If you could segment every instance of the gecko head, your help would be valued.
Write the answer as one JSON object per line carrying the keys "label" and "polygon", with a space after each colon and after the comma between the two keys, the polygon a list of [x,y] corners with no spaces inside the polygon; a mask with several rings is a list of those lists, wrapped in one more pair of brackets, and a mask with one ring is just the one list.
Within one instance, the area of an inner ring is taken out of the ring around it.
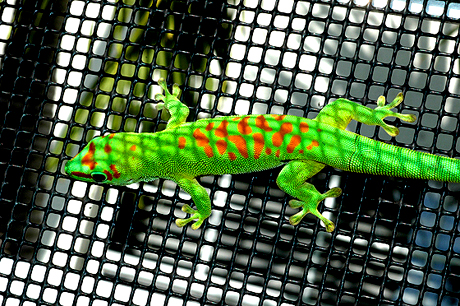
{"label": "gecko head", "polygon": [[[110,134],[110,135],[98,137],[92,140],[73,158],[66,163],[65,168],[65,172],[72,178],[82,181],[94,183],[104,183],[114,185],[127,185],[139,181],[131,176],[128,177],[127,164],[123,157],[123,152],[119,152],[120,144],[124,147],[129,144],[123,142],[123,139],[114,139],[116,134]],[[118,147],[118,151],[113,149]]]}

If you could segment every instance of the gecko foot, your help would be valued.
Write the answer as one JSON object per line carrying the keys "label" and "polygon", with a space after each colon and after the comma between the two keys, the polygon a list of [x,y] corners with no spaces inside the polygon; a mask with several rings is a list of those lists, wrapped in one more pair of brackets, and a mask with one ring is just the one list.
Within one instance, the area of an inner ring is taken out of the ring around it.
{"label": "gecko foot", "polygon": [[182,211],[186,212],[192,216],[186,219],[178,219],[176,220],[176,224],[178,227],[182,227],[189,223],[194,221],[197,219],[199,220],[192,224],[192,229],[195,230],[199,228],[207,217],[203,217],[197,210],[193,209],[188,205],[187,204],[182,207]]}
{"label": "gecko foot", "polygon": [[341,195],[341,188],[335,187],[323,194],[320,194],[315,200],[307,202],[297,200],[293,200],[289,201],[290,208],[302,208],[302,210],[289,218],[290,223],[293,225],[299,224],[302,219],[309,213],[313,214],[321,220],[325,225],[327,233],[334,231],[335,227],[334,223],[325,217],[318,211],[317,207],[321,201],[328,197],[337,197]]}
{"label": "gecko foot", "polygon": [[172,93],[170,93],[168,89],[167,84],[164,78],[160,78],[158,81],[158,85],[164,90],[164,94],[162,94],[160,93],[155,95],[155,100],[164,101],[169,98],[178,98],[180,94],[180,89],[178,85],[176,84],[173,85],[172,89]]}
{"label": "gecko foot", "polygon": [[385,97],[381,96],[378,98],[377,103],[378,107],[374,109],[374,115],[378,123],[377,124],[383,128],[390,136],[396,136],[399,134],[399,130],[396,126],[389,125],[383,121],[384,118],[389,117],[394,117],[398,118],[403,121],[408,122],[413,122],[416,120],[416,116],[412,114],[402,114],[391,111],[390,109],[394,108],[401,104],[403,100],[403,94],[399,93],[393,101],[387,105],[385,105]]}

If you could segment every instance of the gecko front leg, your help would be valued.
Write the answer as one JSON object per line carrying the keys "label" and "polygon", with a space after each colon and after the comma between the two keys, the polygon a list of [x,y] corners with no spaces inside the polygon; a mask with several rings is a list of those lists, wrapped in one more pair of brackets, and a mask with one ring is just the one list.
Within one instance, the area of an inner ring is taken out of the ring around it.
{"label": "gecko front leg", "polygon": [[185,122],[189,114],[189,110],[187,106],[181,102],[178,98],[180,94],[180,90],[177,84],[173,85],[172,95],[168,90],[166,82],[162,77],[158,82],[159,86],[164,90],[164,94],[159,94],[155,95],[155,99],[164,102],[157,104],[157,110],[166,109],[170,113],[171,117],[168,121],[166,129],[170,129],[179,126]]}

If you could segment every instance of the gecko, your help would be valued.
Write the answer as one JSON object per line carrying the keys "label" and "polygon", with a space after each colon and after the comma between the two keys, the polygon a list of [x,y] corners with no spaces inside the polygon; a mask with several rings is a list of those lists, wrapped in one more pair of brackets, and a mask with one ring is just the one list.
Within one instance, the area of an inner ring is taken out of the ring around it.
{"label": "gecko", "polygon": [[455,182],[460,182],[460,161],[452,158],[420,152],[374,140],[346,130],[347,125],[353,120],[369,125],[381,126],[391,137],[398,135],[399,129],[382,121],[387,117],[395,117],[406,122],[415,122],[416,116],[412,114],[401,114],[390,110],[403,102],[403,93],[398,94],[392,102],[386,105],[385,98],[380,95],[375,109],[341,98],[326,105],[313,120],[290,115],[260,114],[228,116],[203,119],[192,122],[186,122],[190,109],[179,100],[180,92],[178,85],[174,84],[170,93],[164,79],[159,79],[158,84],[164,90],[164,94],[156,94],[155,99],[161,101],[157,107],[169,111],[170,117],[164,130],[152,133],[138,133],[126,132],[112,133],[94,138],[73,158],[66,163],[65,172],[74,179],[94,183],[101,183],[121,186],[139,182],[148,182],[158,178],[170,179],[190,195],[196,209],[186,204],[181,208],[190,217],[176,220],[177,226],[182,227],[193,221],[191,228],[197,230],[211,214],[211,200],[204,187],[199,184],[197,176],[250,173],[283,166],[275,181],[281,190],[293,197],[289,202],[290,207],[302,209],[290,217],[289,222],[293,225],[299,224],[306,214],[311,213],[323,222],[328,233],[335,229],[335,224],[319,212],[318,205],[327,197],[340,197],[342,190],[337,186],[321,194],[308,180],[327,165],[347,171],[377,175]]}

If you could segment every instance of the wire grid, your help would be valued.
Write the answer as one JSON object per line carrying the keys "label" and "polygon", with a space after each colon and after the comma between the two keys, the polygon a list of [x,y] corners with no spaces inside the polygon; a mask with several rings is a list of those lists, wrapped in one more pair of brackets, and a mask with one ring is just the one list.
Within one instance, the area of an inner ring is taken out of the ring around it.
{"label": "wire grid", "polygon": [[257,113],[290,114],[313,118],[327,102],[342,96],[372,106],[380,94],[390,99],[403,90],[406,99],[400,110],[418,115],[414,124],[396,122],[401,134],[393,139],[377,128],[352,123],[349,129],[371,138],[422,151],[451,156],[458,155],[458,114],[460,110],[459,4],[449,1],[397,1],[387,2],[309,1],[156,1],[88,1],[32,2],[5,0],[0,2],[1,195],[0,224],[0,305],[387,305],[458,305],[460,266],[458,184],[390,178],[342,172],[328,168],[311,180],[321,192],[337,185],[343,189],[343,197],[325,202],[320,209],[338,225],[330,235],[316,219],[308,217],[295,228],[286,219],[295,212],[285,205],[289,199],[274,184],[278,170],[252,174],[201,178],[201,182],[211,194],[214,213],[200,230],[176,227],[173,220],[184,215],[179,208],[191,198],[170,181],[161,180],[122,188],[73,181],[63,173],[63,165],[93,137],[116,131],[154,132],[164,128],[168,115],[156,111],[153,96],[160,91],[156,81],[161,77],[182,86],[182,99],[191,109],[189,120],[223,115]]}

